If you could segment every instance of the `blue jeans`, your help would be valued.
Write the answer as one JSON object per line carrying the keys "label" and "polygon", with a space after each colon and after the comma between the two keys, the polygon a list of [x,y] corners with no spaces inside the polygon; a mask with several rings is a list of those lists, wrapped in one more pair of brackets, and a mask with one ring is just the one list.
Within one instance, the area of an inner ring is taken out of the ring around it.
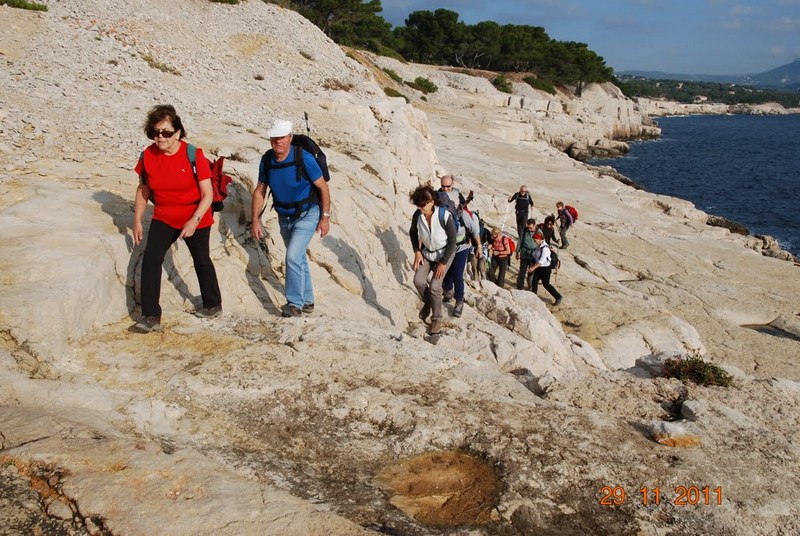
{"label": "blue jeans", "polygon": [[315,232],[320,219],[320,210],[318,205],[314,205],[307,210],[301,213],[298,217],[279,215],[279,221],[280,233],[286,247],[286,255],[285,259],[286,269],[285,294],[288,304],[301,308],[306,304],[314,304],[314,297],[311,277],[306,250]]}
{"label": "blue jeans", "polygon": [[464,302],[464,275],[465,269],[469,255],[469,249],[465,249],[455,254],[454,259],[444,278],[443,285],[443,290],[446,291],[454,290],[454,295],[456,302]]}

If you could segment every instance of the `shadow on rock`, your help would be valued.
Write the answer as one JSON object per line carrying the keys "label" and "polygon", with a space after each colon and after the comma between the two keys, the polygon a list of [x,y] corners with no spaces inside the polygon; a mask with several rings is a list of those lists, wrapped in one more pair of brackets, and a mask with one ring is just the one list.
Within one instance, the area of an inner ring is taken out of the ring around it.
{"label": "shadow on rock", "polygon": [[[93,198],[100,204],[102,211],[110,216],[119,233],[124,236],[127,248],[131,255],[125,274],[126,302],[128,312],[132,315],[139,302],[136,297],[141,294],[137,290],[137,282],[141,282],[141,265],[146,245],[151,217],[144,218],[144,235],[142,243],[138,246],[134,245],[132,230],[133,218],[133,202],[114,193],[106,191],[100,191],[93,194]],[[195,303],[195,298],[180,274],[175,264],[172,246],[166,253],[163,269],[167,272],[168,279],[176,289],[183,300]],[[152,213],[148,206],[146,215]]]}
{"label": "shadow on rock", "polygon": [[245,276],[250,288],[265,310],[272,314],[279,315],[280,311],[279,306],[273,303],[270,297],[270,290],[266,287],[264,280],[268,283],[273,293],[281,295],[285,293],[284,286],[273,269],[270,260],[269,244],[274,243],[271,236],[261,241],[256,241],[250,234],[251,226],[244,201],[250,194],[243,186],[235,182],[229,186],[229,198],[239,198],[241,202],[233,205],[233,209],[229,211],[225,210],[215,215],[219,222],[218,227],[222,243],[226,244],[229,236],[237,243],[247,255],[247,264],[245,268]]}
{"label": "shadow on rock", "polygon": [[365,276],[365,270],[363,262],[357,252],[348,244],[340,239],[333,238],[329,235],[322,239],[322,244],[337,256],[339,264],[353,274],[360,282],[362,299],[390,321],[392,325],[395,325],[391,311],[382,306],[378,302],[374,286],[370,280]]}

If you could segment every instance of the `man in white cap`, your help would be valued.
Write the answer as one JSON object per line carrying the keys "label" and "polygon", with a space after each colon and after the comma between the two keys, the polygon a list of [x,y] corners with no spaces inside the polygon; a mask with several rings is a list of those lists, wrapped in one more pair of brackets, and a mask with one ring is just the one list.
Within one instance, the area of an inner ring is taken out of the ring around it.
{"label": "man in white cap", "polygon": [[[267,187],[271,189],[275,209],[278,214],[280,231],[286,248],[286,271],[285,294],[288,303],[281,309],[284,317],[294,317],[313,312],[315,300],[306,250],[316,231],[323,237],[328,234],[330,227],[330,192],[321,169],[314,156],[298,146],[292,145],[292,122],[285,120],[275,120],[267,131],[272,149],[265,154],[260,164],[258,183],[252,195],[252,223],[251,234],[257,241],[267,236],[260,220],[260,215],[265,202]],[[297,166],[295,151],[302,151],[302,165]]]}

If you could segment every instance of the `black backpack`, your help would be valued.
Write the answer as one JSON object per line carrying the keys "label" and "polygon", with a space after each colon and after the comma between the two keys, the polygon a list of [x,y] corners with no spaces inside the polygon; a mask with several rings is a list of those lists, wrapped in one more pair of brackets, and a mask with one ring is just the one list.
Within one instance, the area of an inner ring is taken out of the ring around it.
{"label": "black backpack", "polygon": [[557,270],[560,268],[560,261],[558,257],[558,254],[551,249],[550,252],[551,256],[550,269]]}
{"label": "black backpack", "polygon": [[[297,182],[304,178],[313,184],[313,179],[308,175],[302,155],[304,151],[312,155],[317,162],[322,172],[323,177],[326,182],[331,181],[326,156],[317,143],[307,135],[297,134],[292,137],[291,143],[294,148],[294,161],[272,165],[274,151],[270,148],[262,157],[261,164],[266,174],[266,184],[269,185],[269,174],[271,169],[278,169],[295,166]],[[305,205],[309,203],[320,203],[318,189],[312,186],[309,197],[298,201],[285,203],[273,199],[273,205],[283,208],[292,208],[296,210],[295,216],[299,215]]]}

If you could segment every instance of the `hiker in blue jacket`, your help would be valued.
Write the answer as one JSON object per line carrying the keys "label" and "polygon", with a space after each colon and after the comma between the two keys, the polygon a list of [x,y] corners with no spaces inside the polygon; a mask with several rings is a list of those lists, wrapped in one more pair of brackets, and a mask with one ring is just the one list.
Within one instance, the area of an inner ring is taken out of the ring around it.
{"label": "hiker in blue jacket", "polygon": [[535,264],[535,257],[537,246],[533,238],[535,232],[537,232],[536,219],[528,219],[526,223],[526,228],[520,238],[517,253],[520,260],[520,265],[516,283],[516,288],[520,290],[524,290],[526,279],[530,281],[530,275],[527,268]]}
{"label": "hiker in blue jacket", "polygon": [[[321,168],[313,156],[301,148],[292,145],[292,122],[284,120],[275,120],[267,131],[273,152],[268,163],[263,158],[259,170],[258,183],[253,192],[251,210],[252,222],[251,235],[258,241],[267,236],[259,217],[265,202],[267,187],[271,190],[279,222],[280,233],[286,247],[286,271],[285,294],[287,302],[282,311],[283,317],[294,317],[313,312],[315,301],[307,253],[308,246],[316,231],[323,237],[330,231],[330,193]],[[294,151],[301,151],[307,180],[299,176]]]}

